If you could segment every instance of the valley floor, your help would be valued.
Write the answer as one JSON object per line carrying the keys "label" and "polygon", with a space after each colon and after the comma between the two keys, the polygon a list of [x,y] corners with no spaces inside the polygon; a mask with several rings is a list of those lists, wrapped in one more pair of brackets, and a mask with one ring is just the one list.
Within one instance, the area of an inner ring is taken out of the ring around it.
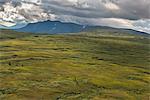
{"label": "valley floor", "polygon": [[14,35],[18,33],[10,34],[6,34],[10,32],[9,31],[4,34],[1,31],[0,44],[0,100],[149,100],[149,95],[150,91],[149,84],[150,71],[149,70],[149,41],[148,37],[134,36],[103,36],[86,34],[86,33],[74,35],[50,35],[22,34]]}

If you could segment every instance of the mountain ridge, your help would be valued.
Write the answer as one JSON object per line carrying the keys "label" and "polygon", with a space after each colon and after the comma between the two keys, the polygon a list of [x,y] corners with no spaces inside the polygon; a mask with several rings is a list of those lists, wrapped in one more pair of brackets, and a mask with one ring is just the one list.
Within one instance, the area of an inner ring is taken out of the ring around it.
{"label": "mountain ridge", "polygon": [[41,33],[72,33],[81,32],[84,27],[84,25],[81,25],[73,23],[69,23],[57,21],[45,21],[43,22],[31,23],[24,27],[19,29],[15,29],[16,31],[25,32]]}
{"label": "mountain ridge", "polygon": [[148,33],[139,31],[131,29],[119,28],[115,28],[107,26],[98,26],[82,25],[70,22],[53,21],[48,21],[50,20],[41,22],[34,23],[30,23],[24,27],[17,29],[13,29],[13,30],[21,32],[25,32],[38,33],[46,33],[51,34],[66,33],[75,33],[87,31],[91,31],[97,29],[101,30],[101,29],[105,30],[104,29],[107,31],[110,30],[110,31],[114,30],[115,31],[120,31],[129,33],[142,34],[150,34]]}

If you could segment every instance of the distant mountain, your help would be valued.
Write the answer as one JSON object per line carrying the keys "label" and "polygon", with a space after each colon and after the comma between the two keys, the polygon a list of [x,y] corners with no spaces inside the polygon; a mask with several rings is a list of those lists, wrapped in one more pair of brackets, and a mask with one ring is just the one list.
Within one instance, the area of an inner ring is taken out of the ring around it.
{"label": "distant mountain", "polygon": [[79,32],[94,31],[99,31],[103,32],[102,31],[108,32],[121,33],[119,32],[124,33],[139,34],[148,34],[144,32],[141,32],[130,29],[114,28],[106,26],[89,26],[81,25],[73,23],[56,21],[45,21],[43,22],[31,23],[22,28],[17,29],[13,29],[16,31],[23,32],[40,33],[47,33],[51,34],[62,33],[75,33]]}
{"label": "distant mountain", "polygon": [[83,25],[81,25],[73,23],[65,23],[58,21],[45,21],[43,22],[31,23],[24,27],[19,29],[14,29],[17,31],[21,32],[25,32],[40,33],[73,33],[80,32],[86,27]]}

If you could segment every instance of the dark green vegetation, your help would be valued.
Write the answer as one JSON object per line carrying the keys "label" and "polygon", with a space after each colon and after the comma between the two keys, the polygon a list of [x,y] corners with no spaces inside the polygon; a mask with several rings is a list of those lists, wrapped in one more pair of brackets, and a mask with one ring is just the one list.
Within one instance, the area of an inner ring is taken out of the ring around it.
{"label": "dark green vegetation", "polygon": [[149,79],[150,74],[149,67],[149,40],[149,36],[139,35],[111,33],[95,32],[84,33],[65,35],[38,35],[34,34],[18,33],[6,30],[1,30],[0,33],[1,37],[0,38],[0,100],[149,100]]}

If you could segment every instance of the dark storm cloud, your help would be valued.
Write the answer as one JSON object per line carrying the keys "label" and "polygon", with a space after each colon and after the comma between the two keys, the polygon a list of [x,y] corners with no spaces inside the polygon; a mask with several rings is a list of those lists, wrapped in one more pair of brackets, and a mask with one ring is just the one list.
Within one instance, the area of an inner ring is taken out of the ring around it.
{"label": "dark storm cloud", "polygon": [[129,0],[77,0],[79,1],[73,0],[68,0],[68,3],[67,0],[61,1],[63,0],[43,0],[42,3],[43,6],[42,7],[47,10],[51,10],[56,11],[57,14],[64,14],[77,16],[81,17],[98,18],[102,17],[103,18],[121,18],[135,20],[143,18],[150,18],[150,1],[148,0],[135,0],[137,1]]}

